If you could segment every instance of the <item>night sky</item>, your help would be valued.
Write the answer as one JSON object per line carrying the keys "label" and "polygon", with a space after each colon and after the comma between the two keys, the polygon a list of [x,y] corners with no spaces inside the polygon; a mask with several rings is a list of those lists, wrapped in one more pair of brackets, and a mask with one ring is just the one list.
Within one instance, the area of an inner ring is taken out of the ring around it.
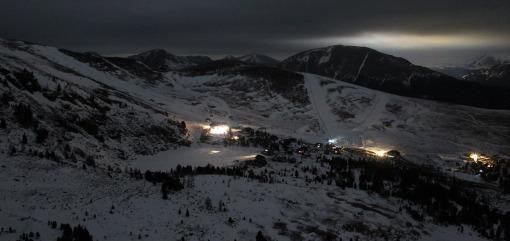
{"label": "night sky", "polygon": [[418,64],[430,66],[450,63],[458,64],[482,54],[510,55],[510,0],[390,0],[323,1],[301,0],[188,0],[184,1],[164,0],[94,0],[81,1],[69,0],[0,0],[0,38],[18,39],[82,51],[94,51],[109,55],[126,55],[154,48],[164,48],[176,54],[204,54],[218,57],[228,54],[238,55],[255,52],[267,54],[280,59],[310,48],[339,44],[366,46],[388,53],[404,57]]}

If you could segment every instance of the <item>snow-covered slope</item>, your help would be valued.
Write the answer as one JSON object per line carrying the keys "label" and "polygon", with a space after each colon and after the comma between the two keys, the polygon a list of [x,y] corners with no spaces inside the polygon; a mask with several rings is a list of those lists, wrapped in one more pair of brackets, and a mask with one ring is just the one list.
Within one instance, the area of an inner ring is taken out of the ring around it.
{"label": "snow-covered slope", "polygon": [[504,155],[510,151],[509,145],[503,144],[509,141],[510,132],[505,123],[510,121],[510,111],[494,111],[397,96],[322,77],[311,75],[305,75],[307,86],[313,105],[325,133],[331,138],[342,140],[353,145],[401,150],[408,155],[420,160],[439,161],[439,156],[446,154],[458,156],[471,150],[476,151],[490,150],[495,153]]}
{"label": "snow-covered slope", "polygon": [[314,49],[299,53],[286,59],[281,62],[281,67],[295,71],[305,72],[324,76],[399,95],[429,99],[487,108],[502,109],[510,109],[510,99],[506,91],[477,84],[469,81],[459,80],[424,67],[414,65],[405,59],[385,54],[366,47],[346,46],[337,45],[324,48]]}
{"label": "snow-covered slope", "polygon": [[[439,167],[448,165],[441,156],[460,157],[471,151],[503,156],[510,154],[510,111],[490,110],[398,96],[318,75],[298,73],[277,68],[226,60],[162,74],[139,62],[71,52],[51,47],[3,40],[0,45],[0,119],[7,120],[7,127],[0,129],[0,226],[0,240],[16,240],[22,233],[39,232],[42,240],[53,240],[63,233],[47,221],[85,226],[96,240],[254,240],[259,231],[269,240],[487,240],[479,235],[504,237],[501,232],[508,224],[500,222],[502,216],[466,221],[490,224],[490,232],[476,226],[440,223],[431,217],[439,200],[434,195],[417,204],[413,197],[404,199],[391,192],[393,185],[408,184],[403,176],[389,175],[392,180],[378,183],[390,193],[370,191],[375,182],[363,167],[352,167],[359,156],[347,153],[334,155],[316,151],[307,156],[292,150],[280,153],[283,160],[269,154],[259,145],[252,143],[247,146],[221,139],[220,143],[204,143],[198,140],[206,119],[238,128],[253,127],[254,133],[277,134],[269,138],[280,145],[296,136],[295,147],[335,139],[346,148],[398,149],[406,159]],[[170,192],[166,200],[162,198],[163,184],[150,179],[151,173],[135,173],[131,168],[167,171],[172,168],[185,172],[191,170],[177,165],[198,165],[211,162],[221,166],[251,158],[264,152],[267,160],[262,167],[248,166],[237,176],[225,172],[193,174],[175,174],[184,185],[184,190]],[[490,206],[504,214],[509,210],[508,199],[493,183],[485,183],[473,175],[474,183],[465,184],[475,193],[491,198]],[[374,159],[375,166],[386,172],[396,169],[405,172],[406,168],[383,159]],[[474,209],[468,204],[451,201],[448,210]],[[346,158],[348,168],[334,167],[343,160],[327,161],[331,157]],[[485,213],[493,210],[482,206],[478,211]],[[445,181],[437,176],[430,182]]]}
{"label": "snow-covered slope", "polygon": [[485,85],[491,86],[502,87],[510,89],[510,63],[501,63],[503,64],[498,64],[485,69],[479,69],[471,71],[470,73],[463,76],[464,79],[475,82]]}
{"label": "snow-covered slope", "polygon": [[463,66],[451,66],[434,68],[435,70],[460,79],[472,82],[475,82],[481,85],[486,86],[501,87],[510,88],[510,60],[490,55],[482,55],[469,62]]}
{"label": "snow-covered slope", "polygon": [[[1,136],[1,152],[16,155],[35,155],[57,160],[110,162],[111,160],[126,159],[134,154],[153,153],[186,143],[180,130],[180,123],[169,119],[164,110],[146,99],[139,98],[114,87],[117,86],[149,86],[157,83],[152,79],[148,80],[139,76],[130,70],[126,70],[99,56],[72,53],[51,47],[1,40],[0,45],[0,71],[1,121],[6,123]],[[161,75],[157,81],[164,81]],[[91,63],[87,60],[98,60]],[[152,73],[149,69],[146,73]]]}
{"label": "snow-covered slope", "polygon": [[[43,86],[51,90],[60,82],[62,87],[72,84],[92,89],[103,88],[111,92],[127,95],[148,108],[153,108],[174,118],[202,124],[207,117],[237,125],[244,125],[264,128],[278,134],[301,137],[321,142],[331,138],[343,137],[348,143],[355,146],[372,145],[398,149],[420,161],[436,160],[439,154],[458,154],[470,151],[483,151],[503,155],[510,153],[508,144],[509,130],[506,123],[510,120],[509,111],[489,110],[397,96],[332,79],[309,74],[300,74],[270,67],[246,65],[221,61],[209,68],[203,67],[182,72],[169,72],[156,82],[149,82],[134,75],[118,75],[119,70],[107,71],[90,62],[80,62],[78,58],[72,57],[57,49],[43,46],[3,42],[2,56],[5,69],[32,69]],[[118,76],[127,76],[123,80]],[[132,70],[124,70],[127,74]]]}
{"label": "snow-covered slope", "polygon": [[465,65],[466,68],[471,69],[486,69],[501,64],[509,63],[510,61],[507,59],[501,58],[494,56],[485,54],[485,55],[480,56],[469,62]]}
{"label": "snow-covered slope", "polygon": [[[292,75],[290,85],[283,88],[283,92],[275,91],[266,78],[249,76],[237,67],[229,70],[222,70],[198,76],[174,75],[176,89],[158,90],[168,94],[151,97],[176,114],[201,123],[208,117],[235,125],[244,125],[264,128],[273,133],[301,137],[309,141],[324,142],[333,137],[342,140],[349,145],[401,150],[408,158],[421,162],[442,162],[440,156],[447,155],[460,156],[468,152],[477,151],[503,155],[510,153],[509,137],[510,131],[506,123],[510,121],[510,111],[500,110],[491,110],[398,96],[362,87],[333,79],[310,74]],[[166,98],[169,94],[181,101],[177,106]],[[293,99],[291,92],[298,96],[307,96],[305,100]],[[274,75],[266,75],[274,81],[281,81]],[[302,86],[295,90],[289,87],[294,85]]]}

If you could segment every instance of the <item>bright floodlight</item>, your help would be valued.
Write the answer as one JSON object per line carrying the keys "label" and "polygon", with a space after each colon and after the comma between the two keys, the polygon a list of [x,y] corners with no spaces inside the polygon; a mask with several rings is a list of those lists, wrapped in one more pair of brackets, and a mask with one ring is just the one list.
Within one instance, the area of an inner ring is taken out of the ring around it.
{"label": "bright floodlight", "polygon": [[212,150],[208,153],[212,154],[216,154],[220,152],[221,151],[216,150]]}
{"label": "bright floodlight", "polygon": [[227,134],[229,130],[229,126],[225,125],[219,125],[217,126],[212,126],[210,129],[210,134],[217,135]]}
{"label": "bright floodlight", "polygon": [[388,151],[379,150],[378,151],[374,151],[374,153],[377,155],[375,156],[381,157],[385,157],[387,152]]}
{"label": "bright floodlight", "polygon": [[337,139],[329,139],[328,142],[329,144],[333,144],[337,143]]}
{"label": "bright floodlight", "polygon": [[475,153],[472,153],[468,156],[476,162],[478,160],[479,156],[479,155]]}

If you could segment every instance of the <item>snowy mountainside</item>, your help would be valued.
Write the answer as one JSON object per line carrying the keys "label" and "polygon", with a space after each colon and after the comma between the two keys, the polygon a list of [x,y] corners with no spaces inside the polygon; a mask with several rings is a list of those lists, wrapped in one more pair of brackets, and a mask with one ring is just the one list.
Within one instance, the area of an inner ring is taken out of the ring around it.
{"label": "snowy mountainside", "polygon": [[[341,140],[349,146],[373,148],[396,149],[402,151],[408,158],[419,162],[436,161],[441,165],[441,155],[460,156],[472,151],[484,151],[505,156],[510,152],[509,142],[510,130],[506,124],[510,119],[510,112],[503,110],[491,110],[398,96],[362,87],[333,79],[310,74],[292,74],[290,84],[300,86],[295,91],[288,87],[282,88],[290,90],[279,93],[263,78],[247,75],[246,69],[251,67],[244,66],[231,68],[205,73],[201,75],[172,74],[170,78],[175,79],[175,88],[160,88],[154,92],[161,91],[161,95],[151,97],[177,116],[186,116],[187,119],[200,122],[207,118],[237,125],[262,127],[273,133],[303,138],[308,141],[323,142],[333,138]],[[298,96],[307,96],[304,100],[287,97],[289,93],[294,93]],[[167,98],[168,94],[174,97],[171,104]]]}
{"label": "snowy mountainside", "polygon": [[[126,70],[112,68],[116,65],[103,65],[109,68],[108,71],[101,71],[79,61],[62,51],[51,47],[15,42],[1,41],[0,46],[0,88],[2,121],[5,125],[2,131],[2,152],[14,155],[35,155],[57,160],[108,161],[112,159],[126,159],[135,154],[146,154],[160,151],[186,143],[181,132],[180,123],[169,120],[164,110],[153,104],[107,85],[102,82],[110,82],[119,85],[124,85],[130,81],[135,85],[140,82],[145,84],[148,81]],[[108,63],[102,57],[97,63]],[[119,79],[120,75],[126,79]]]}
{"label": "snowy mountainside", "polygon": [[[510,151],[509,141],[510,131],[506,124],[510,119],[510,112],[503,110],[491,110],[398,96],[332,79],[311,74],[299,74],[291,75],[300,86],[303,80],[302,88],[297,92],[288,87],[290,93],[298,93],[297,96],[307,96],[307,102],[294,102],[264,85],[258,85],[261,81],[248,76],[246,70],[254,67],[241,66],[231,67],[202,73],[197,76],[175,75],[176,85],[195,93],[186,92],[186,96],[196,96],[200,93],[206,96],[190,101],[204,107],[201,112],[213,113],[214,118],[219,118],[231,123],[262,127],[275,133],[301,137],[310,141],[323,142],[332,138],[341,139],[351,146],[379,147],[387,149],[395,149],[403,151],[410,159],[420,161],[437,161],[442,154],[458,156],[470,151],[486,151],[494,154],[507,155]],[[211,95],[222,104],[213,104],[214,108],[210,108],[202,103],[211,101]],[[271,78],[278,81],[274,74],[270,74]],[[200,118],[206,118],[207,113]]]}
{"label": "snowy mountainside", "polygon": [[112,73],[113,74],[120,79],[128,79],[133,78],[146,80],[146,82],[154,84],[156,82],[160,81],[164,78],[161,73],[154,70],[147,66],[143,63],[139,61],[134,59],[114,57],[104,57],[98,54],[94,53],[80,53],[67,50],[61,48],[59,51],[74,58],[79,61],[88,64],[92,67],[100,71]]}
{"label": "snowy mountainside", "polygon": [[162,49],[154,49],[135,55],[129,57],[130,59],[134,59],[139,61],[145,64],[154,70],[162,72],[167,72],[172,70],[176,70],[194,66],[208,63],[212,61],[209,57],[203,56],[180,56],[174,55]]}
{"label": "snowy mountainside", "polygon": [[[309,114],[311,107],[304,83],[303,75],[270,67],[258,66],[238,66],[233,68],[224,69],[199,76],[178,75],[175,81],[188,91],[186,97],[197,96],[193,101],[205,105],[207,110],[198,121],[205,119],[209,115],[216,119],[220,119],[230,123],[257,127],[263,127],[285,135],[294,135],[297,128],[317,128],[317,124]],[[211,103],[212,99],[217,100],[215,104]],[[286,125],[282,125],[282,121],[286,121]]]}
{"label": "snowy mountainside", "polygon": [[503,87],[510,88],[510,60],[490,55],[482,55],[469,62],[463,66],[448,66],[435,68],[435,70],[460,79],[477,83],[484,86]]}
{"label": "snowy mountainside", "polygon": [[[206,64],[164,74],[158,82],[148,81],[133,74],[130,68],[113,72],[98,67],[96,62],[80,62],[78,58],[67,55],[55,48],[32,45],[19,44],[23,49],[13,50],[4,46],[4,59],[16,59],[2,63],[21,62],[17,68],[34,69],[37,78],[42,75],[49,79],[48,88],[55,88],[53,81],[66,81],[79,86],[92,85],[88,88],[104,88],[111,92],[128,96],[149,109],[153,108],[174,118],[192,123],[203,123],[206,118],[223,121],[236,125],[263,127],[272,132],[284,135],[300,137],[319,142],[332,138],[342,137],[352,145],[388,146],[401,150],[420,161],[435,159],[438,154],[447,153],[456,155],[462,152],[480,150],[503,155],[509,153],[508,142],[509,131],[506,125],[510,118],[508,111],[495,111],[398,96],[315,75],[296,73],[272,67],[246,64],[237,60],[219,60]],[[121,71],[129,74],[118,75]],[[26,65],[36,60],[36,64]],[[128,76],[124,80],[118,76]],[[443,143],[438,145],[426,143]]]}
{"label": "snowy mountainside", "polygon": [[[259,231],[272,240],[326,240],[343,239],[377,240],[392,239],[435,240],[447,239],[476,241],[490,240],[482,237],[469,225],[454,226],[450,225],[440,225],[420,219],[421,211],[409,202],[373,194],[357,188],[344,188],[319,182],[304,182],[309,174],[298,167],[316,168],[322,175],[329,171],[313,160],[305,159],[293,168],[287,163],[272,162],[266,167],[253,169],[257,174],[270,170],[280,181],[273,183],[253,179],[223,175],[199,175],[192,177],[192,185],[171,194],[167,200],[161,198],[160,186],[131,178],[122,172],[90,169],[84,170],[67,166],[60,166],[48,161],[25,159],[14,157],[1,163],[5,166],[0,168],[0,190],[4,195],[0,196],[2,207],[0,211],[0,227],[11,228],[16,231],[0,233],[0,240],[14,240],[20,233],[39,232],[42,240],[53,240],[60,235],[60,231],[51,227],[48,221],[85,225],[94,238],[103,238],[109,240],[163,240],[183,238],[187,240],[254,240]],[[298,169],[301,176],[293,176]]]}
{"label": "snowy mountainside", "polygon": [[[439,154],[461,156],[467,152],[476,151],[505,155],[509,153],[509,111],[483,109],[393,95],[330,78],[244,63],[238,60],[222,60],[161,74],[138,61],[106,58],[92,54],[71,53],[51,47],[2,40],[0,47],[0,117],[6,120],[6,127],[0,126],[0,226],[0,240],[14,240],[29,232],[43,240],[54,240],[63,234],[57,226],[65,223],[86,227],[95,240],[257,240],[354,240],[484,240],[508,237],[504,214],[509,211],[508,196],[492,183],[485,183],[475,176],[466,184],[473,193],[486,194],[491,203],[485,204],[483,199],[434,195],[433,187],[448,193],[465,189],[463,181],[450,181],[449,176],[427,174],[414,179],[416,172],[407,173],[409,162],[371,157],[362,162],[359,155],[345,153],[338,155],[313,152],[306,156],[293,149],[304,143],[326,142],[334,137],[343,147],[396,149],[406,158],[419,163],[433,164],[433,170],[444,165]],[[209,117],[212,122],[226,123],[233,127],[253,127],[252,141],[262,136],[275,142],[280,149],[289,140],[291,149],[271,155],[256,142],[245,144],[227,142],[209,143],[200,141],[198,137]],[[136,172],[131,164],[136,161],[143,168],[154,157],[164,162],[179,161],[173,170],[180,189],[164,193],[168,181],[155,178],[166,173]],[[263,159],[261,166],[232,162],[232,166],[191,168],[183,165],[198,163],[197,159],[215,160],[214,155],[227,150],[249,160]],[[431,181],[420,189],[408,180]],[[370,179],[382,172],[387,179]],[[457,212],[472,218],[455,219]],[[419,190],[404,198],[411,190]],[[479,219],[486,214],[491,218]],[[412,170],[426,169],[419,166]]]}
{"label": "snowy mountainside", "polygon": [[510,150],[510,146],[503,144],[509,142],[510,130],[506,126],[510,118],[510,111],[495,111],[398,96],[371,90],[351,84],[313,75],[305,75],[307,85],[314,107],[324,127],[323,131],[331,138],[337,138],[344,141],[348,144],[369,147],[378,147],[386,149],[399,149],[408,155],[410,159],[424,160],[440,160],[439,155],[446,154],[460,155],[470,150],[480,151],[483,149],[495,154],[507,155]]}
{"label": "snowy mountainside", "polygon": [[501,64],[510,63],[510,60],[507,59],[485,54],[485,55],[480,56],[469,62],[465,65],[466,68],[471,69],[486,69]]}
{"label": "snowy mountainside", "polygon": [[510,99],[508,91],[481,85],[471,82],[457,79],[421,66],[414,65],[405,59],[385,54],[369,48],[363,47],[337,45],[324,48],[320,48],[301,52],[282,61],[279,65],[286,69],[316,74],[352,83],[374,89],[403,96],[415,97],[486,108],[505,109],[510,109]]}
{"label": "snowy mountainside", "polygon": [[498,64],[485,69],[479,69],[471,71],[470,73],[463,76],[464,79],[486,85],[490,86],[503,87],[510,89],[510,63],[501,63],[503,64]]}

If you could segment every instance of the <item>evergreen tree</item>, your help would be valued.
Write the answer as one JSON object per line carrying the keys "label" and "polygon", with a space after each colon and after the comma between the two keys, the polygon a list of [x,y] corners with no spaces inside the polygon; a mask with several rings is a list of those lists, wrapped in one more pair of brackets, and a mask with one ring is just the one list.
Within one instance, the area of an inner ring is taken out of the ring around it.
{"label": "evergreen tree", "polygon": [[258,231],[257,235],[256,236],[256,241],[267,241],[267,240],[263,235],[261,231]]}
{"label": "evergreen tree", "polygon": [[0,129],[5,129],[7,126],[5,119],[1,118],[3,119],[0,119]]}
{"label": "evergreen tree", "polygon": [[9,151],[9,155],[12,156],[16,154],[17,150],[14,146],[12,146]]}
{"label": "evergreen tree", "polygon": [[[161,185],[162,198],[165,200],[169,199],[168,198],[168,191],[166,187],[164,186],[166,185]],[[180,214],[180,209],[179,212]]]}
{"label": "evergreen tree", "polygon": [[23,69],[23,70],[19,72],[15,72],[14,75],[18,81],[18,84],[22,85],[21,86],[17,85],[27,90],[31,93],[36,92],[41,90],[41,87],[38,81],[34,76],[33,73],[25,69]]}
{"label": "evergreen tree", "polygon": [[35,120],[33,117],[32,109],[29,105],[25,105],[20,103],[20,104],[14,106],[14,115],[15,117],[22,127],[26,128],[31,126],[35,124]]}
{"label": "evergreen tree", "polygon": [[23,144],[27,144],[27,138],[25,134],[23,134],[21,142]]}
{"label": "evergreen tree", "polygon": [[183,121],[181,121],[179,126],[179,130],[181,134],[185,134],[187,131],[186,123]]}
{"label": "evergreen tree", "polygon": [[213,208],[211,199],[208,197],[207,197],[205,201],[205,206],[207,210],[212,210]]}

